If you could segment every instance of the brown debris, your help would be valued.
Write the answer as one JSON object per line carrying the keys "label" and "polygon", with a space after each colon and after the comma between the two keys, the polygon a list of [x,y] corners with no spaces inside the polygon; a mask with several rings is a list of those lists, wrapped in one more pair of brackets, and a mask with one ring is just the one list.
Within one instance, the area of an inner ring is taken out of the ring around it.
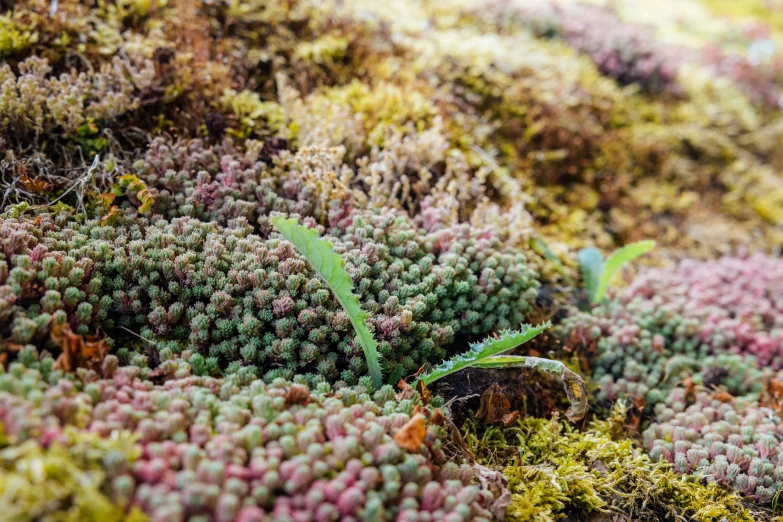
{"label": "brown debris", "polygon": [[418,413],[395,433],[394,438],[395,442],[401,447],[414,452],[420,449],[426,435],[425,419],[423,415]]}
{"label": "brown debris", "polygon": [[297,384],[293,384],[286,393],[285,398],[285,406],[288,407],[296,404],[305,405],[309,403],[310,397],[310,389],[306,386]]}
{"label": "brown debris", "polygon": [[725,391],[720,391],[712,394],[712,399],[717,400],[723,403],[728,403],[734,401],[734,397],[729,393]]}
{"label": "brown debris", "polygon": [[52,184],[47,181],[40,178],[35,179],[31,178],[26,175],[22,175],[19,180],[24,187],[32,192],[40,194],[53,188]]}
{"label": "brown debris", "polygon": [[403,400],[411,398],[415,396],[415,392],[411,386],[404,380],[400,379],[397,386],[401,391],[397,396],[397,400]]}
{"label": "brown debris", "polygon": [[771,409],[778,414],[783,413],[783,381],[768,376],[765,380],[764,387],[760,395],[759,400],[760,405],[767,407]]}
{"label": "brown debris", "polygon": [[104,339],[88,340],[72,331],[69,326],[53,323],[51,327],[51,340],[60,348],[62,352],[56,361],[54,367],[61,370],[71,372],[79,368],[86,368],[98,371],[104,358],[109,351],[109,347],[105,344]]}
{"label": "brown debris", "polygon": [[431,397],[431,393],[425,384],[419,379],[416,386],[416,390],[421,397],[422,401],[424,405],[429,405]]}
{"label": "brown debris", "polygon": [[506,426],[511,425],[520,416],[518,411],[510,411],[510,403],[502,389],[497,383],[493,383],[482,395],[480,401],[480,407],[476,415],[477,418],[482,419],[489,424],[498,423],[502,423]]}
{"label": "brown debris", "polygon": [[686,399],[691,401],[695,401],[695,384],[691,377],[686,377],[683,381],[683,385],[686,391]]}
{"label": "brown debris", "polygon": [[511,494],[507,486],[509,481],[500,473],[477,463],[473,463],[472,467],[474,475],[478,480],[482,488],[490,492],[496,500],[488,507],[497,520],[503,520],[505,517],[506,509],[510,504],[512,499]]}

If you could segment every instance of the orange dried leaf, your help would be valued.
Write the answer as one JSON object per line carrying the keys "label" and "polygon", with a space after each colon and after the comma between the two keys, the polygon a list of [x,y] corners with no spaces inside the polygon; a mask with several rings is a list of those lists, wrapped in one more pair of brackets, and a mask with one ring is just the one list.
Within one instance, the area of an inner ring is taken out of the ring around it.
{"label": "orange dried leaf", "polygon": [[109,349],[102,339],[95,341],[87,341],[80,335],[75,333],[66,325],[54,323],[51,328],[51,339],[62,351],[55,364],[55,368],[67,371],[73,371],[77,368],[83,368],[98,369]]}
{"label": "orange dried leaf", "polygon": [[446,424],[446,418],[440,410],[436,408],[433,412],[430,418],[430,422],[436,425],[442,426]]}
{"label": "orange dried leaf", "polygon": [[712,398],[721,402],[724,403],[732,402],[735,398],[729,393],[724,391],[720,391],[712,395]]}
{"label": "orange dried leaf", "polygon": [[411,386],[404,380],[400,379],[397,386],[401,391],[397,396],[397,400],[403,400],[408,399],[415,396],[415,392]]}
{"label": "orange dried leaf", "polygon": [[683,385],[686,391],[686,398],[690,399],[695,400],[695,384],[691,377],[686,377],[683,381]]}
{"label": "orange dried leaf", "polygon": [[121,213],[117,205],[112,205],[108,213],[101,220],[101,226],[109,225],[117,219]]}
{"label": "orange dried leaf", "polygon": [[394,438],[395,442],[401,447],[414,452],[419,450],[425,438],[426,434],[425,420],[424,416],[420,414],[416,414],[413,418],[404,425],[395,433]]}
{"label": "orange dried leaf", "polygon": [[19,180],[25,188],[33,192],[37,193],[41,193],[48,190],[52,189],[52,184],[42,179],[38,178],[34,179],[29,177],[26,175],[22,175]]}
{"label": "orange dried leaf", "polygon": [[508,414],[504,415],[502,419],[501,420],[504,425],[508,427],[509,426],[515,422],[519,417],[519,411],[515,410]]}
{"label": "orange dried leaf", "polygon": [[109,209],[112,205],[116,199],[116,195],[112,193],[105,193],[103,194],[99,194],[98,196],[102,201],[103,205],[105,209]]}
{"label": "orange dried leaf", "polygon": [[416,391],[420,394],[423,404],[427,405],[430,403],[431,395],[430,391],[424,383],[420,380],[417,381]]}

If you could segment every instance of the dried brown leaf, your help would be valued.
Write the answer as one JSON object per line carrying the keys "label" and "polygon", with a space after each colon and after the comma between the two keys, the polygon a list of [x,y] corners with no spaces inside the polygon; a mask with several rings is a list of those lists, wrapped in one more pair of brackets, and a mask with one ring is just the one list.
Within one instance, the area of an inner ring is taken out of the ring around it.
{"label": "dried brown leaf", "polygon": [[512,499],[511,494],[507,486],[508,482],[506,478],[500,473],[477,463],[473,463],[472,467],[474,475],[478,480],[482,488],[490,492],[495,499],[489,507],[490,510],[497,520],[503,520],[508,506],[510,505]]}
{"label": "dried brown leaf", "polygon": [[416,391],[420,394],[421,398],[424,405],[429,405],[431,397],[431,393],[425,384],[420,379],[417,382]]}
{"label": "dried brown leaf", "polygon": [[513,424],[519,417],[519,412],[515,410],[507,414],[502,417],[501,422],[507,427]]}
{"label": "dried brown leaf", "polygon": [[418,451],[422,444],[426,435],[425,418],[420,414],[416,414],[413,418],[404,425],[395,433],[394,438],[395,442],[401,447],[410,451]]}
{"label": "dried brown leaf", "polygon": [[431,415],[430,422],[436,425],[443,426],[446,422],[446,418],[440,410],[436,408]]}
{"label": "dried brown leaf", "polygon": [[714,393],[712,396],[713,399],[725,403],[733,402],[734,400],[734,396],[733,396],[729,393],[725,391],[719,391],[721,392]]}
{"label": "dried brown leaf", "polygon": [[411,398],[415,396],[415,392],[413,388],[404,380],[400,379],[397,386],[401,391],[397,396],[397,400],[403,400]]}
{"label": "dried brown leaf", "polygon": [[102,362],[109,349],[103,339],[93,340],[88,340],[71,330],[68,326],[53,322],[51,329],[51,339],[62,351],[55,364],[55,368],[70,372],[78,368],[86,368],[99,370]]}
{"label": "dried brown leaf", "polygon": [[37,193],[41,193],[51,189],[52,188],[52,184],[45,180],[38,178],[34,179],[29,177],[26,175],[22,175],[19,180],[25,188],[33,192]]}
{"label": "dried brown leaf", "polygon": [[500,385],[493,383],[481,396],[479,409],[476,415],[477,418],[482,419],[489,424],[501,422],[505,423],[504,418],[510,414],[510,403]]}

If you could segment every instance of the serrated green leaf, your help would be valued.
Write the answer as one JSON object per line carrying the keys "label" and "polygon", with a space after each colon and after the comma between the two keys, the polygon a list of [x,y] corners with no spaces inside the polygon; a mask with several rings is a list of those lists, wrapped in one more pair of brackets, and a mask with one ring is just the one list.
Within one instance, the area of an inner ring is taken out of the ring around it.
{"label": "serrated green leaf", "polygon": [[366,323],[367,314],[360,306],[358,298],[352,291],[352,280],[344,268],[344,260],[333,249],[331,243],[319,237],[317,231],[299,224],[296,218],[284,218],[280,216],[269,219],[275,229],[294,245],[297,250],[305,257],[319,274],[327,283],[347,313],[362,346],[373,385],[378,389],[384,384],[379,363],[379,356],[376,342]]}
{"label": "serrated green leaf", "polygon": [[477,368],[489,369],[493,368],[524,367],[533,368],[550,373],[558,377],[563,382],[563,386],[570,403],[570,407],[566,414],[572,422],[582,419],[587,412],[587,398],[583,379],[577,374],[565,366],[561,361],[525,356],[493,356],[478,362],[472,365]]}
{"label": "serrated green leaf", "polygon": [[473,366],[483,360],[510,350],[532,339],[551,326],[551,322],[547,322],[539,326],[523,325],[519,331],[505,331],[496,339],[488,339],[479,343],[472,344],[469,351],[445,361],[436,367],[430,372],[422,376],[418,379],[426,385],[457,371]]}
{"label": "serrated green leaf", "polygon": [[605,261],[603,256],[599,249],[595,247],[590,247],[579,250],[577,257],[585,289],[591,302],[595,302],[595,298],[596,294],[604,267]]}
{"label": "serrated green leaf", "polygon": [[655,248],[656,243],[652,240],[643,240],[625,246],[613,252],[606,261],[599,282],[593,301],[598,303],[602,301],[613,277],[623,266]]}

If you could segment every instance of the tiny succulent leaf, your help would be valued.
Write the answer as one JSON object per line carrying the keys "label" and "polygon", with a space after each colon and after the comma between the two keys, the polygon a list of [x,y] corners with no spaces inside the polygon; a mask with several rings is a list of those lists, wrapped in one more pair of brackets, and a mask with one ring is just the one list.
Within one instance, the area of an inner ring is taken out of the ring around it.
{"label": "tiny succulent leaf", "polygon": [[604,297],[610,283],[615,274],[624,266],[644,254],[652,250],[655,246],[655,241],[651,240],[643,240],[625,246],[613,252],[606,261],[603,268],[596,292],[594,296],[593,302],[601,302]]}
{"label": "tiny succulent leaf", "polygon": [[587,410],[587,398],[583,378],[568,368],[560,361],[535,357],[521,356],[494,356],[475,363],[474,367],[483,369],[517,367],[527,367],[550,373],[558,377],[562,381],[567,396],[570,402],[570,407],[566,415],[573,422],[583,418]]}
{"label": "tiny succulent leaf", "polygon": [[538,326],[522,325],[519,331],[505,331],[496,339],[487,339],[479,343],[472,344],[469,351],[445,361],[436,367],[430,372],[420,377],[419,381],[427,385],[450,374],[474,365],[488,358],[508,351],[532,339],[550,327],[552,323],[548,321]]}
{"label": "tiny succulent leaf", "polygon": [[297,219],[293,218],[274,217],[270,220],[276,230],[295,246],[298,251],[304,256],[327,283],[348,315],[362,346],[371,378],[375,388],[379,389],[383,384],[376,341],[366,324],[367,313],[360,306],[358,298],[352,291],[352,280],[343,267],[344,261],[332,248],[331,243],[319,237],[317,231],[299,224]]}

